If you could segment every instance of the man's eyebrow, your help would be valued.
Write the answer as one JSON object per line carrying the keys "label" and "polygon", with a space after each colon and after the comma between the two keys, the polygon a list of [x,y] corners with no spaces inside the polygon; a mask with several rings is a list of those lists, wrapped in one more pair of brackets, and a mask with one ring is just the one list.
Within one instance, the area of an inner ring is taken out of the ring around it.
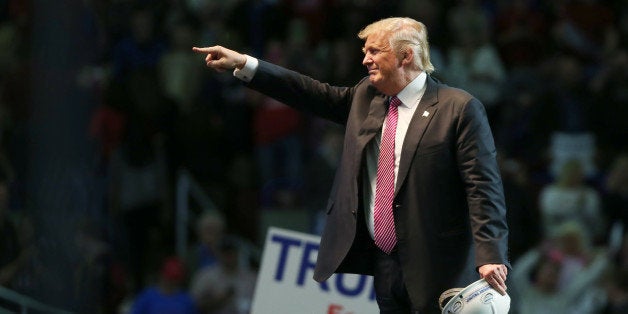
{"label": "man's eyebrow", "polygon": [[368,47],[366,46],[362,47],[362,52],[366,52],[368,50],[382,50],[382,47],[381,47],[374,45],[369,45]]}

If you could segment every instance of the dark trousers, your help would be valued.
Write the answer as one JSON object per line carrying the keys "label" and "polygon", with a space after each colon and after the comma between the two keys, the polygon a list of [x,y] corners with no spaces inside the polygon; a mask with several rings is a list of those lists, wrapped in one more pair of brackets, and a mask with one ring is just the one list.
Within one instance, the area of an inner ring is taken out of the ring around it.
{"label": "dark trousers", "polygon": [[405,314],[409,313],[416,314],[427,314],[440,313],[437,307],[420,310],[413,306],[406,288],[401,265],[398,254],[396,249],[389,255],[376,248],[375,260],[374,279],[374,286],[378,305],[381,314]]}

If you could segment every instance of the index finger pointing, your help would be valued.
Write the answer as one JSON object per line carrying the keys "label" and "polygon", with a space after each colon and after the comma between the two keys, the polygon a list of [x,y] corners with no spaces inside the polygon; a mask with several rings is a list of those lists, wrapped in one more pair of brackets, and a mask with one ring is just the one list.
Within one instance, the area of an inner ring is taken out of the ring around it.
{"label": "index finger pointing", "polygon": [[194,52],[206,54],[204,53],[210,53],[214,51],[214,50],[216,50],[211,47],[205,47],[201,48],[197,47],[193,47],[192,49]]}

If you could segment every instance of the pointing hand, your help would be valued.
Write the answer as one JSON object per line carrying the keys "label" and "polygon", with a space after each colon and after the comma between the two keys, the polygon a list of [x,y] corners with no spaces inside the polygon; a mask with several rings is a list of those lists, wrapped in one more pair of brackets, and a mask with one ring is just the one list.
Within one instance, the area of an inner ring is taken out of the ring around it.
{"label": "pointing hand", "polygon": [[205,60],[208,67],[221,72],[228,70],[233,70],[236,68],[240,69],[244,66],[246,62],[246,58],[244,55],[232,50],[219,46],[213,46],[211,47],[205,47],[201,48],[197,47],[193,47],[193,51],[202,54],[206,54]]}

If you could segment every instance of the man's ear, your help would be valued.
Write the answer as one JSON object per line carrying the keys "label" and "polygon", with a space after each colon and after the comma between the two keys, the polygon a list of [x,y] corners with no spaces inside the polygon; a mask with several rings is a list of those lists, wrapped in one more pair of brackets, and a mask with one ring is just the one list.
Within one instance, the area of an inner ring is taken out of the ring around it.
{"label": "man's ear", "polygon": [[408,65],[413,63],[414,54],[413,53],[411,49],[405,48],[401,53],[401,64],[404,65]]}

